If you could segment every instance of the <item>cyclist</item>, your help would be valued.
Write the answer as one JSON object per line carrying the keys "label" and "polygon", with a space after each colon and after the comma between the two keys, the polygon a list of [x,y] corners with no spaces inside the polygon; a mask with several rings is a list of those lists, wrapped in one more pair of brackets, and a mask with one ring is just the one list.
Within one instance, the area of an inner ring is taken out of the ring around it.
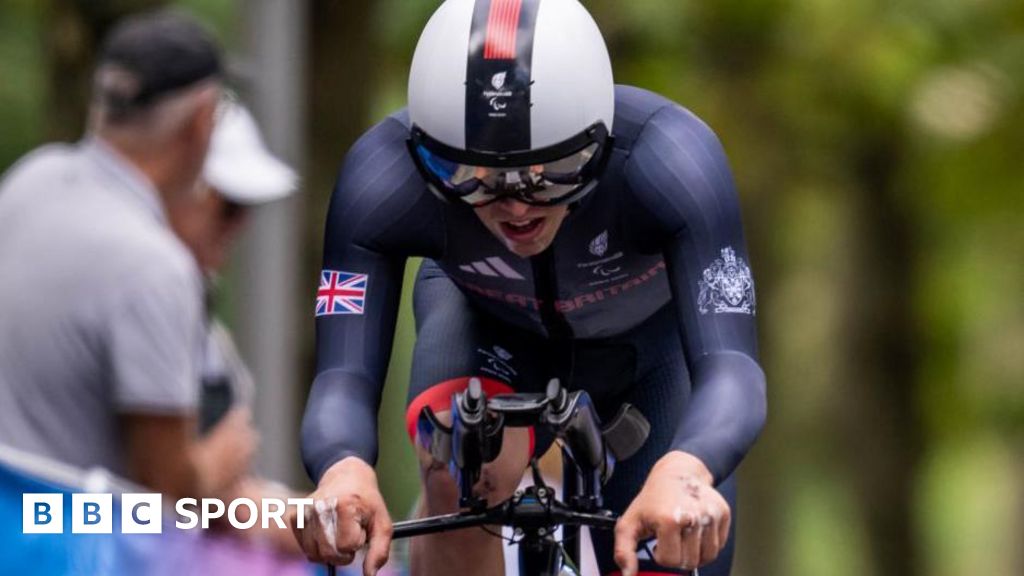
{"label": "cyclist", "polygon": [[[345,565],[365,545],[364,573],[372,574],[387,558],[391,524],[375,478],[377,412],[390,351],[406,257],[425,256],[413,290],[417,331],[407,417],[411,436],[423,406],[446,414],[451,394],[479,376],[487,392],[538,391],[552,375],[591,394],[604,418],[625,402],[635,403],[651,422],[652,434],[639,454],[620,464],[605,490],[606,506],[622,514],[614,534],[593,533],[601,573],[678,574],[702,565],[701,574],[728,574],[732,553],[733,472],[760,432],[766,413],[765,377],[757,362],[754,293],[734,186],[723,150],[713,132],[692,113],[662,97],[637,88],[614,85],[608,53],[598,27],[577,0],[448,0],[433,15],[419,41],[410,72],[409,107],[370,129],[347,155],[331,202],[317,305],[317,370],[303,422],[303,456],[316,487],[317,511],[297,536],[311,559]],[[480,529],[414,540],[412,574],[502,574],[501,542]],[[507,434],[500,457],[485,469],[477,489],[495,504],[511,495],[531,454],[544,452],[552,440],[524,431]],[[446,469],[419,448],[424,495],[421,515],[448,512],[457,508],[456,486]],[[657,538],[652,557],[636,553],[638,542]]]}

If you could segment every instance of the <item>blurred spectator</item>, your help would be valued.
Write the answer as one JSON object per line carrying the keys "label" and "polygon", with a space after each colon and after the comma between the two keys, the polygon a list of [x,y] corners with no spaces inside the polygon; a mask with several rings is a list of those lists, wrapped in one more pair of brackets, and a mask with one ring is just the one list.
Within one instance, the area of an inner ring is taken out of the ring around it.
{"label": "blurred spectator", "polygon": [[25,156],[0,183],[0,443],[86,468],[101,467],[172,496],[214,495],[237,483],[249,466],[256,440],[244,410],[232,413],[200,441],[197,434],[198,378],[204,332],[201,275],[188,251],[168,226],[167,214],[199,202],[197,181],[205,159],[221,90],[221,58],[215,42],[193,19],[177,13],[162,11],[132,17],[119,23],[105,42],[95,74],[89,133],[77,145],[47,145]]}
{"label": "blurred spectator", "polygon": [[[224,101],[219,109],[201,184],[202,201],[178,206],[168,214],[171,226],[191,251],[206,280],[206,304],[212,304],[218,275],[224,268],[230,250],[247,223],[252,207],[286,197],[296,189],[297,177],[293,171],[266,150],[255,122],[249,112],[240,104]],[[201,368],[200,424],[204,434],[230,415],[248,410],[254,391],[253,379],[240,356],[229,332],[208,310],[205,352]],[[257,477],[246,477],[229,496],[257,499],[265,497],[299,497],[285,487]],[[269,538],[278,548],[298,554],[302,553],[289,529],[271,529],[267,531],[246,531],[244,535]]]}

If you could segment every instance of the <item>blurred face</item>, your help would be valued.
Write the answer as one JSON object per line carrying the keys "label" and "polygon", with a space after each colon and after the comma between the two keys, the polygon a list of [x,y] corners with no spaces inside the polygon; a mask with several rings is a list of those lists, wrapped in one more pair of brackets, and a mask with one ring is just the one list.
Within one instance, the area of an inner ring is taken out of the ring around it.
{"label": "blurred face", "polygon": [[222,270],[227,261],[231,248],[248,220],[249,209],[226,199],[214,189],[204,184],[202,191],[193,202],[176,204],[169,212],[169,218],[173,229],[190,250],[204,272],[210,274]]}
{"label": "blurred face", "polygon": [[503,199],[487,205],[475,208],[475,212],[485,226],[513,253],[522,257],[529,257],[539,254],[550,246],[568,212],[568,205],[550,206],[532,206],[514,199]]}

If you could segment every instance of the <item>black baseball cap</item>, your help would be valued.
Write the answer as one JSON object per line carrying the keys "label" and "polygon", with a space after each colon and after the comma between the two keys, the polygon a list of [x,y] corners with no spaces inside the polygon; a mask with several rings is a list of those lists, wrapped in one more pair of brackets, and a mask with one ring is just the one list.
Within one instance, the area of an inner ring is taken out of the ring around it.
{"label": "black baseball cap", "polygon": [[222,75],[222,60],[219,46],[212,36],[192,17],[178,10],[165,9],[129,16],[118,22],[105,40],[101,49],[95,87],[97,95],[114,111],[126,112],[147,107],[156,101],[159,97],[202,81]]}

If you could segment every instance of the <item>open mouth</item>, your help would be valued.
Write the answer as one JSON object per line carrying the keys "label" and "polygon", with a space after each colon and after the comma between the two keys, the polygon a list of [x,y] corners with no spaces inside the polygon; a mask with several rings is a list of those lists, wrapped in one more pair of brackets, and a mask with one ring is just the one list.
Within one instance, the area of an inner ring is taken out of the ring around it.
{"label": "open mouth", "polygon": [[516,241],[524,241],[532,239],[540,230],[543,223],[544,218],[536,218],[532,219],[515,221],[507,221],[500,224],[502,231],[507,238]]}

